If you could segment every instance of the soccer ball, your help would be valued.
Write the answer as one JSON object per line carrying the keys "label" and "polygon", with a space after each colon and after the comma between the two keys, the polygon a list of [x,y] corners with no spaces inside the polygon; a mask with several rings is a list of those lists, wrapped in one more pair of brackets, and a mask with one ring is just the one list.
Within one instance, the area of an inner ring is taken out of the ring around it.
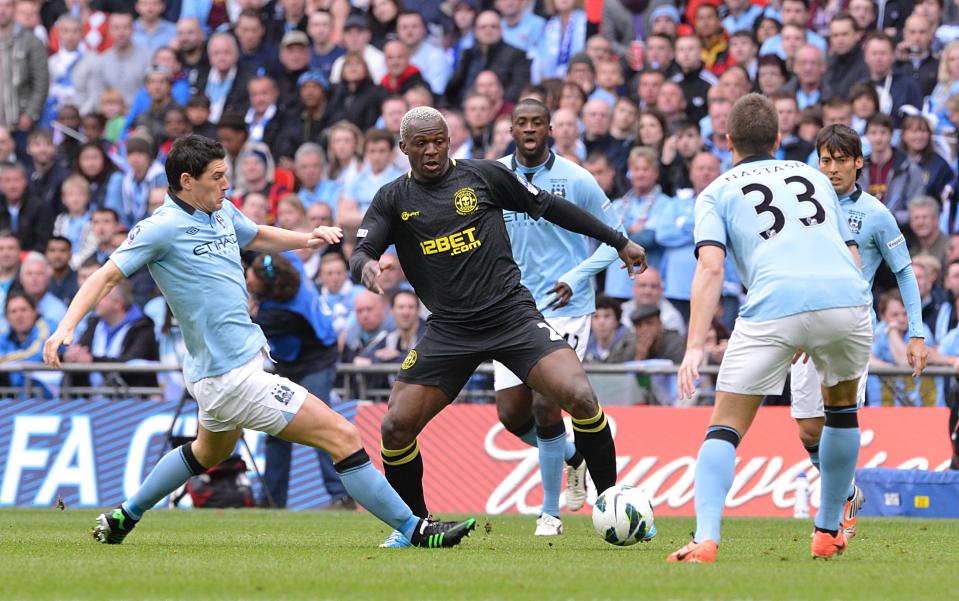
{"label": "soccer ball", "polygon": [[598,496],[593,508],[592,519],[595,530],[606,542],[619,546],[630,546],[642,540],[654,527],[653,509],[649,497],[638,489],[628,485],[621,484],[611,487]]}

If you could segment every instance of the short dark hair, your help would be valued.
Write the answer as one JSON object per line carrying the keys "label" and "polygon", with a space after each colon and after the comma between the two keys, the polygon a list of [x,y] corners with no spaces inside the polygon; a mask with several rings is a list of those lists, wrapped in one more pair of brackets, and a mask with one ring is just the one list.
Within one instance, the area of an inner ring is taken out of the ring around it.
{"label": "short dark hair", "polygon": [[544,113],[548,124],[551,122],[551,112],[548,106],[544,103],[538,100],[530,98],[525,98],[516,103],[511,114],[511,122],[515,117],[515,115],[518,109],[525,107],[530,107],[535,108]]}
{"label": "short dark hair", "polygon": [[607,309],[613,311],[617,324],[622,320],[622,309],[621,302],[614,298],[607,296],[604,294],[598,294],[595,300],[595,307],[597,312],[603,309]]}
{"label": "short dark hair", "polygon": [[878,126],[887,128],[891,132],[895,130],[895,128],[892,119],[887,115],[878,111],[877,113],[868,119],[865,127],[865,131],[868,132],[869,128],[873,126]]}
{"label": "short dark hair", "polygon": [[816,151],[821,154],[824,148],[831,155],[848,157],[854,159],[863,157],[861,138],[857,132],[848,126],[840,124],[832,124],[820,130],[816,138]]}
{"label": "short dark hair", "polygon": [[37,300],[31,295],[19,288],[13,288],[7,295],[4,304],[4,315],[6,315],[10,302],[15,299],[20,298],[25,300],[36,313],[37,309]]}
{"label": "short dark hair", "polygon": [[98,214],[96,213],[110,214],[118,224],[120,220],[117,211],[111,208],[101,206],[95,209],[92,214],[93,215]]}
{"label": "short dark hair", "polygon": [[47,244],[47,248],[51,242],[61,242],[67,244],[68,248],[72,250],[72,242],[67,238],[63,236],[58,235],[54,235],[49,238]]}
{"label": "short dark hair", "polygon": [[755,35],[751,30],[747,29],[741,29],[737,31],[730,35],[730,39],[740,37],[749,39],[753,44],[758,46],[758,42]]}
{"label": "short dark hair", "polygon": [[840,95],[835,95],[830,98],[823,104],[823,108],[847,108],[851,106],[850,100],[844,96]]}
{"label": "short dark hair", "polygon": [[43,128],[37,128],[30,132],[27,139],[28,143],[32,142],[37,139],[43,138],[52,143],[53,139],[53,134],[49,129]]}
{"label": "short dark hair", "polygon": [[301,278],[299,272],[292,262],[280,253],[257,256],[251,266],[255,277],[262,282],[263,286],[261,294],[262,298],[281,302],[285,302],[294,298],[299,290],[301,282]]}
{"label": "short dark hair", "polygon": [[425,29],[427,24],[425,19],[423,15],[419,12],[412,10],[404,9],[399,11],[396,17],[396,22],[400,17],[409,16],[414,16],[418,18]]}
{"label": "short dark hair", "polygon": [[418,307],[420,302],[418,297],[413,291],[404,289],[400,289],[391,295],[389,304],[391,308],[395,307],[396,301],[400,296],[404,295],[408,295],[412,297],[416,300]]}
{"label": "short dark hair", "polygon": [[844,11],[840,11],[833,16],[830,20],[830,24],[843,21],[847,21],[852,23],[854,30],[858,29],[858,26],[855,20],[850,13]]}
{"label": "short dark hair", "polygon": [[727,125],[728,134],[734,147],[743,158],[770,153],[774,146],[779,132],[778,121],[778,114],[773,104],[768,98],[756,93],[750,93],[739,99],[733,106],[728,116]]}
{"label": "short dark hair", "polygon": [[697,134],[701,134],[701,128],[698,122],[690,120],[680,120],[675,126],[674,134],[675,132],[677,134],[683,131],[690,130],[694,130]]}
{"label": "short dark hair", "polygon": [[384,129],[373,127],[365,131],[365,144],[380,142],[387,142],[392,150],[395,146],[395,141],[392,133]]}
{"label": "short dark hair", "polygon": [[891,49],[895,49],[895,41],[888,35],[881,31],[872,31],[864,37],[861,43],[861,46],[864,50],[870,41],[879,41],[888,43]]}
{"label": "short dark hair", "polygon": [[205,171],[211,161],[224,159],[226,154],[220,142],[198,135],[193,134],[176,139],[169,153],[164,167],[170,188],[175,192],[181,191],[180,177],[181,173],[187,173],[194,178],[199,178]]}

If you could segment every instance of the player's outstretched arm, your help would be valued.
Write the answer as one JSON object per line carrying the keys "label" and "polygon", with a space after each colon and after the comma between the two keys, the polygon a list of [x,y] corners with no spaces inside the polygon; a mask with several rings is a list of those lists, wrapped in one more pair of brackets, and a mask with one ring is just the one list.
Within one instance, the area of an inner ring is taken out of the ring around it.
{"label": "player's outstretched arm", "polygon": [[907,312],[909,341],[904,350],[906,362],[914,369],[913,376],[918,377],[924,369],[929,359],[929,351],[925,343],[925,330],[923,325],[921,295],[918,288],[918,284],[911,263],[907,262],[895,274],[902,299]]}
{"label": "player's outstretched arm", "polygon": [[106,263],[87,279],[78,291],[70,304],[67,312],[55,331],[44,344],[43,357],[44,362],[54,367],[60,367],[60,361],[58,352],[61,345],[70,345],[73,341],[75,329],[81,319],[125,277],[115,262],[110,258]]}
{"label": "player's outstretched arm", "polygon": [[723,248],[713,245],[702,245],[698,250],[697,266],[692,283],[690,304],[691,308],[685,356],[678,372],[678,390],[681,398],[691,398],[696,390],[696,381],[699,376],[699,368],[703,361],[705,343],[710,324],[718,306],[723,284],[725,252]]}
{"label": "player's outstretched arm", "polygon": [[313,248],[328,244],[334,244],[340,241],[342,237],[342,230],[338,227],[320,226],[309,233],[297,232],[267,225],[259,225],[255,236],[245,248],[256,252],[268,253],[281,252],[303,248]]}

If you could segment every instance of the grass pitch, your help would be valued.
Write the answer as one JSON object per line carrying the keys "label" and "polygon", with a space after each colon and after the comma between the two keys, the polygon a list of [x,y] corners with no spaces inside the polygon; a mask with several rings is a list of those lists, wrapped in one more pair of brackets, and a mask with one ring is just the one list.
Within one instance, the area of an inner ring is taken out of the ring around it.
{"label": "grass pitch", "polygon": [[563,516],[567,533],[560,537],[533,538],[534,518],[527,516],[478,516],[478,530],[457,549],[377,549],[389,529],[367,514],[338,512],[288,512],[253,510],[151,512],[122,546],[97,545],[90,536],[96,510],[0,510],[0,600],[137,599],[348,599],[352,600],[453,599],[553,600],[576,599],[812,599],[816,600],[947,599],[954,595],[959,547],[959,521],[861,519],[860,533],[843,557],[826,562],[809,558],[811,522],[773,519],[728,519],[724,525],[724,541],[717,565],[666,565],[665,556],[688,541],[693,519],[659,518],[659,536],[651,543],[622,549],[608,545],[594,533],[588,516]]}

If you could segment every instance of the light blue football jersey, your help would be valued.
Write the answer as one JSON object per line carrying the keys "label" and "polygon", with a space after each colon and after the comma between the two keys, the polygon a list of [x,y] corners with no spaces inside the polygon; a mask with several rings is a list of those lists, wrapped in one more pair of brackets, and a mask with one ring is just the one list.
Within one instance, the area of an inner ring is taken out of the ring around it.
{"label": "light blue football jersey", "polygon": [[870,284],[874,283],[875,274],[884,259],[894,274],[912,263],[905,239],[894,217],[887,207],[875,197],[864,191],[857,185],[852,193],[839,199],[840,206],[847,219],[848,226],[853,238],[857,243],[863,267],[863,275]]}
{"label": "light blue football jersey", "polygon": [[229,202],[224,202],[221,209],[211,214],[198,210],[168,194],[164,203],[154,214],[135,225],[127,239],[110,257],[127,278],[145,265],[165,297],[180,325],[188,353],[184,366],[184,375],[190,382],[225,373],[250,361],[266,344],[266,337],[249,316],[245,275],[240,262],[240,250],[251,242],[257,233],[257,226]]}
{"label": "light blue football jersey", "polygon": [[846,244],[853,240],[832,185],[822,173],[798,161],[779,161],[767,156],[747,159],[720,176],[701,193],[696,203],[695,239],[697,250],[704,245],[720,245],[733,257],[739,275],[748,290],[746,300],[740,310],[740,318],[751,321],[768,321],[803,312],[835,308],[869,305],[871,298],[869,286]]}
{"label": "light blue football jersey", "polygon": [[[546,315],[572,317],[592,314],[595,310],[595,294],[589,276],[602,270],[619,257],[616,250],[603,244],[591,259],[591,240],[584,235],[568,231],[544,219],[534,220],[528,214],[504,210],[503,214],[512,247],[512,254],[521,271],[521,283],[531,291],[539,309],[544,310],[552,295],[548,292],[558,281],[563,280],[572,288],[573,294],[568,304],[560,309],[547,311]],[[592,175],[585,169],[551,152],[548,159],[543,165],[530,169],[518,164],[512,154],[498,160],[524,179],[532,172],[531,183],[538,188],[560,196],[592,214],[611,227],[624,232],[618,215]]]}

